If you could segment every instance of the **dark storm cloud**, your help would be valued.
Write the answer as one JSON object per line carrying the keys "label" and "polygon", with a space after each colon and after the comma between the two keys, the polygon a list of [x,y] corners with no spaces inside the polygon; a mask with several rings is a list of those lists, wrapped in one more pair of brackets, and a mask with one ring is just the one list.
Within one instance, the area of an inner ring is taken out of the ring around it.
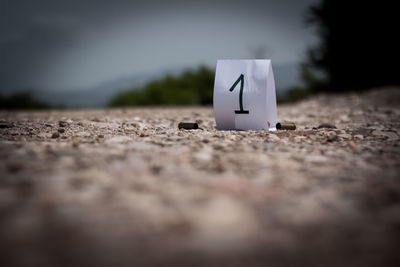
{"label": "dark storm cloud", "polygon": [[88,28],[103,24],[125,15],[130,10],[135,10],[135,4],[131,1],[113,1],[113,5],[110,1],[48,1],[44,0],[32,1],[26,0],[24,1],[2,1],[0,12],[0,54],[2,59],[0,65],[0,87],[23,86],[29,86],[35,82],[35,75],[46,63],[46,61],[58,52],[68,49],[73,50],[80,32]]}
{"label": "dark storm cloud", "polygon": [[[289,35],[298,34],[295,29],[301,27],[301,13],[312,0],[294,1],[287,0],[275,1],[199,1],[171,1],[79,0],[62,1],[52,0],[0,0],[0,90],[21,87],[56,87],[63,88],[85,86],[103,81],[111,77],[137,71],[145,71],[169,64],[195,64],[212,62],[219,56],[245,56],[239,45],[246,51],[246,45],[256,45],[263,40],[256,27],[280,25],[270,35],[272,40],[274,35],[280,35],[279,29]],[[272,52],[290,46],[286,43],[276,43],[272,46],[267,46]],[[242,34],[244,30],[248,33],[242,43],[236,44],[232,36]],[[299,43],[306,42],[299,37]]]}

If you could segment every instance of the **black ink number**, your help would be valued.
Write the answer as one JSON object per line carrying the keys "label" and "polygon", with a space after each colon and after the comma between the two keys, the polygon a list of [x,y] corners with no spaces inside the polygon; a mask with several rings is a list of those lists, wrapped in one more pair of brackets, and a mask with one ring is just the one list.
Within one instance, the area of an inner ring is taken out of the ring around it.
{"label": "black ink number", "polygon": [[240,110],[235,110],[235,114],[249,114],[249,110],[244,110],[243,107],[243,94],[244,80],[244,76],[242,73],[229,90],[231,93],[240,81],[239,101]]}

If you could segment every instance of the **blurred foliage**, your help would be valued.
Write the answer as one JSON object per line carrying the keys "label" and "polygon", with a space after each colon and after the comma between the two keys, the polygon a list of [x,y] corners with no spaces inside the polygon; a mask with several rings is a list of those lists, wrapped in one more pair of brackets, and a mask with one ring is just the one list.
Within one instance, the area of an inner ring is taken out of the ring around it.
{"label": "blurred foliage", "polygon": [[307,89],[303,87],[299,86],[295,87],[292,87],[287,91],[283,93],[279,93],[278,91],[277,98],[277,102],[279,103],[283,103],[294,102],[303,99],[308,96],[310,95],[310,91]]}
{"label": "blurred foliage", "polygon": [[182,74],[177,76],[167,75],[166,77],[152,81],[141,87],[122,92],[118,94],[109,102],[109,107],[132,106],[161,105],[212,105],[213,99],[214,71],[204,66],[202,66],[195,70],[185,70]]}
{"label": "blurred foliage", "polygon": [[297,100],[298,96],[321,92],[335,92],[354,91],[389,85],[400,85],[400,76],[397,72],[397,68],[392,67],[397,63],[395,57],[398,53],[398,44],[395,25],[397,16],[394,2],[384,0],[377,2],[353,0],[349,1],[324,0],[310,7],[306,15],[307,25],[315,26],[319,37],[319,43],[308,50],[306,61],[301,66],[301,77],[304,84],[303,88],[297,87],[287,91],[286,100]]}
{"label": "blurred foliage", "polygon": [[4,96],[0,96],[0,109],[3,110],[10,110],[31,109],[49,109],[50,105],[44,102],[37,100],[32,97],[30,93],[24,92],[20,93],[17,93],[13,95],[5,97]]}

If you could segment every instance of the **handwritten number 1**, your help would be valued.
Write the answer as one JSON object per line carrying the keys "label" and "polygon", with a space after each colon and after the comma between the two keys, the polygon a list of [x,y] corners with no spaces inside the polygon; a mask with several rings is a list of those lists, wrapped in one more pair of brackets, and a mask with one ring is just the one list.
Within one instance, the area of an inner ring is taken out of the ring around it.
{"label": "handwritten number 1", "polygon": [[239,102],[240,110],[235,110],[235,114],[249,114],[249,110],[244,110],[243,107],[243,94],[244,80],[244,76],[242,73],[229,90],[231,92],[233,91],[239,82],[240,82],[239,100]]}

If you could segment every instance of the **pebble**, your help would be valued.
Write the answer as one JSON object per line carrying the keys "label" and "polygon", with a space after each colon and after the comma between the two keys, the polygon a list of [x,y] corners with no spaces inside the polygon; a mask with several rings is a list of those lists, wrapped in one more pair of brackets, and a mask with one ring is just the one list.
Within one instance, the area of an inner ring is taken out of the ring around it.
{"label": "pebble", "polygon": [[91,136],[90,132],[84,131],[80,131],[82,132],[78,132],[74,135],[77,137],[89,137]]}
{"label": "pebble", "polygon": [[329,136],[337,135],[335,131],[323,131],[324,135]]}
{"label": "pebble", "polygon": [[399,138],[397,134],[393,132],[385,132],[385,137],[386,135],[389,139],[393,140],[397,140]]}
{"label": "pebble", "polygon": [[339,134],[338,137],[340,137],[344,139],[351,139],[352,136],[349,134],[342,133],[344,134]]}
{"label": "pebble", "polygon": [[353,129],[352,133],[358,135],[366,135],[370,134],[372,130],[367,128],[358,128],[354,130]]}
{"label": "pebble", "polygon": [[380,130],[374,130],[372,133],[372,135],[377,136],[383,136],[383,132]]}
{"label": "pebble", "polygon": [[316,141],[318,139],[317,135],[310,135],[308,136],[312,141]]}
{"label": "pebble", "polygon": [[268,141],[272,142],[276,142],[281,140],[280,139],[277,135],[273,134],[269,134],[268,137]]}
{"label": "pebble", "polygon": [[59,129],[58,130],[59,133],[64,133],[65,131],[65,129],[61,128]]}
{"label": "pebble", "polygon": [[11,128],[14,126],[10,123],[0,123],[0,128],[4,129],[5,128]]}
{"label": "pebble", "polygon": [[305,139],[307,138],[304,136],[296,136],[294,139],[295,142],[301,142]]}
{"label": "pebble", "polygon": [[323,123],[321,124],[317,127],[318,129],[325,128],[337,128],[335,125],[327,123]]}
{"label": "pebble", "polygon": [[358,135],[354,135],[354,139],[363,140],[364,138],[364,136],[360,134],[356,134]]}
{"label": "pebble", "polygon": [[338,136],[336,135],[332,135],[328,137],[327,140],[329,142],[333,142],[338,140]]}
{"label": "pebble", "polygon": [[387,138],[391,140],[396,140],[398,139],[398,135],[396,133],[392,132],[386,132],[379,130],[374,130],[372,133],[372,135],[379,136],[389,137]]}
{"label": "pebble", "polygon": [[68,125],[67,121],[59,121],[59,126],[62,127],[67,127]]}
{"label": "pebble", "polygon": [[53,138],[57,138],[60,137],[60,133],[58,132],[54,132],[51,137],[51,138],[55,139]]}

